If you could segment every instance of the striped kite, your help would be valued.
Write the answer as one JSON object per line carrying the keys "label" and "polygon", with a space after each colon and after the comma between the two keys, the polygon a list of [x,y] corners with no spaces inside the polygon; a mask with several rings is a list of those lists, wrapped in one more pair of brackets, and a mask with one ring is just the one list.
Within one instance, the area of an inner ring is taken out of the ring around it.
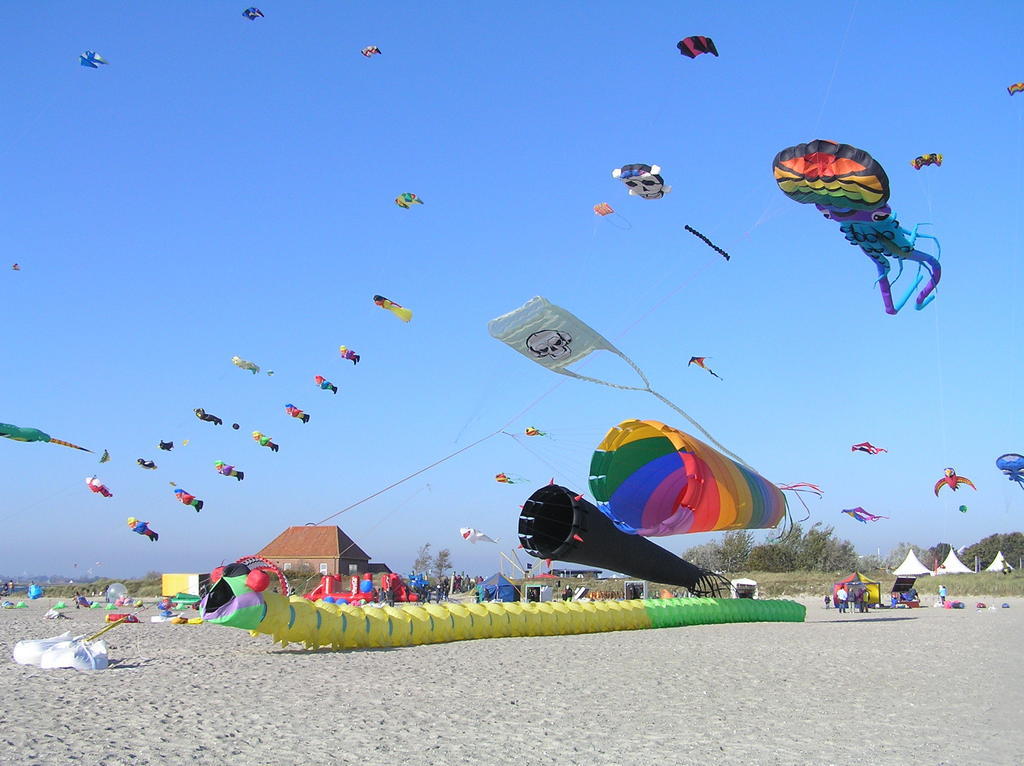
{"label": "striped kite", "polygon": [[56,444],[91,453],[92,451],[69,442],[53,438],[47,434],[35,428],[24,428],[9,424],[0,423],[0,437],[11,439],[16,441],[27,442],[43,442]]}

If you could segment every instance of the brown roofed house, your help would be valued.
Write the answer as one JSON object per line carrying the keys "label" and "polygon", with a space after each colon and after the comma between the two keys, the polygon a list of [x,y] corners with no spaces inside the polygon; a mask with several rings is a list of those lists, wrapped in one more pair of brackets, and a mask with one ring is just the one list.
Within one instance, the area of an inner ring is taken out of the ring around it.
{"label": "brown roofed house", "polygon": [[390,570],[384,564],[370,564],[368,555],[345,533],[337,526],[291,526],[259,551],[259,555],[272,561],[286,571],[306,569],[323,574],[338,574],[343,575]]}

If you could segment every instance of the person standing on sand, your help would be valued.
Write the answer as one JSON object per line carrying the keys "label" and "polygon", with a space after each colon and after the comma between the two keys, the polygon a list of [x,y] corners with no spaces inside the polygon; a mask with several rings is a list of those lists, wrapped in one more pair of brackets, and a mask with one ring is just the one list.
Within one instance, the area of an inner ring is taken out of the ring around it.
{"label": "person standing on sand", "polygon": [[948,592],[946,586],[944,585],[940,585],[938,593],[939,594],[940,604],[943,605],[946,603],[946,599]]}
{"label": "person standing on sand", "polygon": [[826,594],[824,597],[824,603],[825,609],[830,609],[831,607],[831,599],[830,595]]}
{"label": "person standing on sand", "polygon": [[844,586],[840,586],[839,590],[836,593],[836,601],[838,610],[841,614],[845,614],[847,605],[848,594]]}

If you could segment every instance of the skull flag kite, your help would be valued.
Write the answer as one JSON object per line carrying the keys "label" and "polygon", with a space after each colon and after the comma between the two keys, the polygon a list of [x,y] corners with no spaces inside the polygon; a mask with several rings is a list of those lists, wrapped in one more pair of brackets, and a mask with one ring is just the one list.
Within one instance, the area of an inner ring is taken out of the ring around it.
{"label": "skull flag kite", "polygon": [[[635,363],[606,339],[568,311],[539,296],[513,311],[491,320],[488,324],[489,333],[523,355],[554,372],[578,379],[623,390],[640,391],[650,393],[689,421],[713,444],[723,452],[744,465],[744,461],[715,440],[701,424],[661,394],[653,390],[647,377]],[[624,385],[584,375],[568,369],[569,365],[581,360],[593,352],[607,350],[624,360],[642,380],[643,386]]]}
{"label": "skull flag kite", "polygon": [[733,529],[761,529],[776,527],[785,514],[787,506],[782,490],[752,470],[728,458],[690,435],[657,421],[628,420],[611,429],[593,453],[590,470],[590,488],[600,509],[622,532],[644,536],[659,536]]}
{"label": "skull flag kite", "polygon": [[664,180],[660,174],[661,170],[660,166],[637,163],[625,165],[612,171],[612,177],[623,181],[629,189],[629,194],[650,200],[659,199],[671,191],[672,187],[664,184]]}
{"label": "skull flag kite", "polygon": [[[836,221],[850,244],[860,247],[876,266],[879,285],[886,313],[894,315],[905,305],[924,278],[925,271],[930,278],[915,298],[915,309],[920,310],[930,303],[941,278],[941,269],[938,259],[940,252],[937,238],[918,233],[918,224],[911,230],[903,229],[888,204],[890,190],[888,177],[880,164],[865,151],[856,147],[825,140],[816,140],[783,149],[773,159],[773,173],[778,186],[790,199],[802,203],[812,203],[826,218]],[[897,280],[906,261],[918,263],[917,274],[903,297],[894,303],[889,276],[892,258],[898,262]],[[936,256],[916,250],[916,242],[920,238],[936,241]]]}

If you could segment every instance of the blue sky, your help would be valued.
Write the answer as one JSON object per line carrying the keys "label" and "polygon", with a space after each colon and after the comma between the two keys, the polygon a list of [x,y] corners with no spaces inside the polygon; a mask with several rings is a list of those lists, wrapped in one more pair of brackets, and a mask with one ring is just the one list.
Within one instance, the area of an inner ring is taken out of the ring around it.
{"label": "blue sky", "polygon": [[[487,574],[498,568],[495,548],[462,544],[457,528],[473,525],[514,548],[518,504],[550,477],[584,491],[590,452],[608,428],[633,416],[685,425],[654,398],[558,378],[487,336],[486,322],[540,294],[576,313],[635,359],[660,389],[773,482],[815,481],[827,492],[811,511],[868,554],[901,541],[970,543],[988,534],[1018,529],[1024,495],[993,466],[999,453],[1022,451],[1020,316],[1023,94],[1010,98],[1005,86],[1024,77],[1011,4],[901,4],[882,13],[865,2],[825,9],[820,3],[551,3],[502,7],[444,2],[384,9],[375,3],[261,3],[266,19],[244,20],[239,2],[192,3],[158,11],[149,3],[16,3],[5,9],[0,164],[8,192],[0,209],[4,311],[0,419],[113,454],[111,463],[53,445],[0,442],[0,573],[198,571],[258,550],[287,525],[317,521],[505,425],[516,433],[533,424],[552,436],[527,442],[500,435],[336,519],[375,559],[405,570],[423,541],[452,548],[456,567]],[[923,311],[884,315],[871,262],[813,209],[787,200],[773,183],[770,162],[780,148],[821,137],[862,146],[886,168],[901,223],[929,222],[942,243],[943,278],[936,301]],[[660,165],[673,192],[657,202],[630,198],[610,170],[635,161]],[[979,486],[935,499],[931,487],[948,464]],[[695,33],[713,37],[721,55],[683,59],[675,42]],[[372,304],[377,292],[415,310],[408,326]],[[128,515],[149,520],[162,537],[155,545],[127,531]],[[199,515],[174,501],[169,480],[207,501]],[[892,519],[864,527],[838,513],[855,505]],[[688,223],[733,255],[727,263],[682,229]],[[196,421],[195,406],[242,425],[238,432]],[[276,372],[255,378],[229,364],[236,353]],[[95,472],[115,493],[108,501],[88,493],[82,479]],[[617,228],[591,211],[606,200],[632,227]],[[95,71],[77,65],[83,50],[96,50],[111,63]],[[255,428],[274,436],[282,451],[259,449],[247,436]],[[241,484],[214,473],[215,458],[246,471]],[[941,151],[946,164],[914,171],[908,160]],[[722,381],[684,363],[693,355],[709,356]],[[659,541],[677,552],[710,538],[696,535]],[[848,450],[865,439],[890,450],[875,458]],[[593,369],[632,383],[625,365],[601,362]],[[391,200],[407,190],[426,203],[404,211]],[[313,415],[305,426],[283,414],[288,401]],[[342,342],[363,355],[358,368],[337,358]],[[342,387],[336,397],[313,386],[319,373]],[[492,481],[498,470],[530,480],[511,487]],[[163,454],[156,441],[188,438],[189,446]],[[154,473],[137,468],[138,456],[158,461]],[[358,54],[368,44],[384,51],[369,60]]]}

